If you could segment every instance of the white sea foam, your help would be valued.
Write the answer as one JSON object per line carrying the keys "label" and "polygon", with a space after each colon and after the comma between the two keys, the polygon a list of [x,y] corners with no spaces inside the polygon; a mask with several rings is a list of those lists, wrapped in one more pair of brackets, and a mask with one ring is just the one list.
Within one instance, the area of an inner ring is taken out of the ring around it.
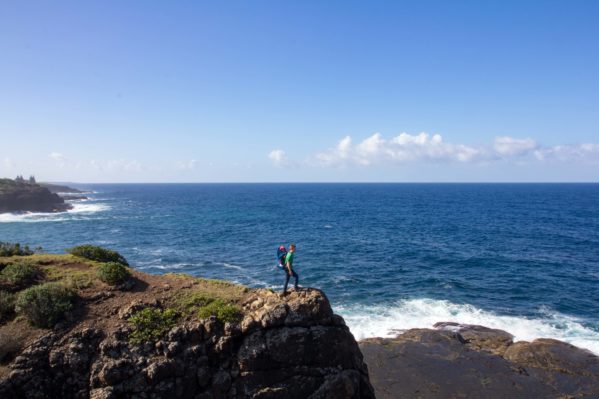
{"label": "white sea foam", "polygon": [[393,306],[336,306],[335,311],[344,317],[346,322],[356,339],[362,339],[372,337],[394,337],[401,330],[405,330],[413,328],[431,328],[436,322],[447,321],[463,324],[475,324],[504,330],[514,335],[514,341],[524,340],[528,341],[539,338],[554,338],[594,352],[599,355],[599,332],[584,326],[580,319],[545,309],[541,311],[542,317],[534,318],[500,315],[468,305],[455,304],[445,300],[425,299],[401,300]]}
{"label": "white sea foam", "polygon": [[98,203],[91,203],[73,202],[73,208],[65,212],[49,213],[30,212],[20,213],[4,213],[0,214],[0,223],[31,222],[53,222],[71,220],[79,220],[77,216],[86,216],[111,209],[110,207],[104,204]]}
{"label": "white sea foam", "polygon": [[225,262],[225,263],[221,264],[225,267],[228,268],[236,269],[237,270],[244,271],[244,268],[240,266],[231,264]]}

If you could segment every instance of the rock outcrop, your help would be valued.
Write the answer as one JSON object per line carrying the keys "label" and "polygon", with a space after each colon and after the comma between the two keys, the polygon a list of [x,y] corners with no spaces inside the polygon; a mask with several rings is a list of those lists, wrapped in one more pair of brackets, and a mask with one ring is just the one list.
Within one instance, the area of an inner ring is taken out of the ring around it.
{"label": "rock outcrop", "polygon": [[64,201],[60,196],[37,184],[25,182],[19,182],[8,179],[0,179],[0,213],[7,212],[59,212],[71,209],[72,206]]}
{"label": "rock outcrop", "polygon": [[556,340],[540,339],[530,342],[513,342],[510,334],[504,331],[484,327],[451,323],[436,323],[436,329],[412,329],[392,339],[375,338],[361,341],[360,346],[369,369],[370,379],[378,399],[421,398],[510,398],[599,398],[599,358],[587,351]]}
{"label": "rock outcrop", "polygon": [[61,193],[82,194],[86,192],[84,191],[70,187],[69,186],[56,184],[40,182],[39,185],[50,190],[50,192],[55,193]]}
{"label": "rock outcrop", "polygon": [[[26,347],[9,366],[11,370],[0,382],[0,397],[4,399],[19,398],[203,398],[348,398],[374,398],[366,367],[357,344],[341,317],[334,315],[326,296],[319,290],[305,289],[282,297],[268,290],[256,290],[246,297],[243,304],[244,315],[240,322],[223,324],[212,318],[194,322],[185,322],[172,328],[162,340],[135,345],[128,342],[130,329],[125,322],[117,321],[143,306],[159,306],[159,301],[132,300],[104,317],[114,319],[112,329],[90,327],[84,323],[70,329],[63,327],[42,336]],[[108,300],[114,295],[100,296],[89,297],[90,302]]]}

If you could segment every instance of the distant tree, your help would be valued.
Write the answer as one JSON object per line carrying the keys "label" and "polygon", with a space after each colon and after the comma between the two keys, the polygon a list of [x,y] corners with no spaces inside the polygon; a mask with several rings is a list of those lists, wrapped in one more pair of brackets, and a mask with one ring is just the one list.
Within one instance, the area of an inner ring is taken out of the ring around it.
{"label": "distant tree", "polygon": [[15,182],[23,183],[25,181],[22,175],[18,175],[15,179]]}
{"label": "distant tree", "polygon": [[28,182],[30,183],[28,184],[36,184],[36,181],[34,176],[32,174],[29,178]]}

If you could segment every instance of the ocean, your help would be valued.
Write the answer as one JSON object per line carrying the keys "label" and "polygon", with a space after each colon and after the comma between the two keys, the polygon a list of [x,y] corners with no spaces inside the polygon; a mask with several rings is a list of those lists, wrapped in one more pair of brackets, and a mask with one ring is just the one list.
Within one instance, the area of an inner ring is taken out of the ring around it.
{"label": "ocean", "polygon": [[435,322],[452,321],[503,329],[515,335],[516,341],[543,337],[560,339],[599,354],[599,184],[113,184],[79,185],[72,186],[92,191],[87,201],[73,201],[74,210],[55,214],[0,214],[0,241],[18,242],[59,254],[71,246],[89,242],[117,250],[136,268],[149,273],[182,272],[204,277],[229,280],[250,286],[282,289],[285,274],[275,267],[277,246],[297,243],[296,265],[301,285],[324,289],[336,312],[342,315],[357,339],[375,336],[391,336],[410,327],[431,327]]}

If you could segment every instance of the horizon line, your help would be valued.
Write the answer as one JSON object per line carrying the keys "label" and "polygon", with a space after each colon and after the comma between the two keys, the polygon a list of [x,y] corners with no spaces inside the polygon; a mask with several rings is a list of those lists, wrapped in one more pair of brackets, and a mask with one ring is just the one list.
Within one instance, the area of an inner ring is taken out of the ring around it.
{"label": "horizon line", "polygon": [[63,181],[42,181],[37,183],[58,184],[148,184],[599,184],[599,181],[451,181],[447,182],[441,181],[386,181],[303,181],[296,182],[292,181],[253,181],[247,182],[241,181],[225,182],[227,181],[217,182],[163,182],[159,181],[153,182],[87,182]]}

